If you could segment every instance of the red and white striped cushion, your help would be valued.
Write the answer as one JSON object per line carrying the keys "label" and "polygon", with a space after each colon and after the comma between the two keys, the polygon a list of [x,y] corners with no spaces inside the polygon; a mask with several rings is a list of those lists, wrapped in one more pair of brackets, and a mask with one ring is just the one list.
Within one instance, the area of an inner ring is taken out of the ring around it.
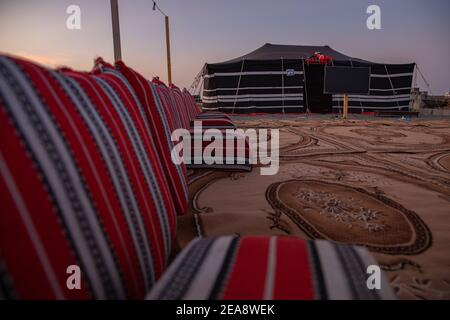
{"label": "red and white striped cushion", "polygon": [[[113,75],[101,73],[92,74],[75,72],[70,70],[53,71],[19,59],[0,56],[0,199],[2,206],[0,217],[0,295],[7,298],[37,299],[142,298],[165,270],[176,229],[175,209],[171,201],[151,136],[140,112],[142,106],[127,86]],[[68,290],[66,268],[71,265],[79,265],[82,273],[82,290]]]}
{"label": "red and white striped cushion", "polygon": [[381,288],[369,290],[367,286],[367,266],[377,264],[365,248],[359,247],[340,245],[325,241],[307,241],[291,237],[243,237],[226,236],[215,238],[199,238],[193,241],[182,251],[150,293],[147,299],[190,299],[194,300],[215,299],[251,300],[272,299],[299,299],[303,300],[320,299],[395,299],[389,284],[381,273]]}
{"label": "red and white striped cushion", "polygon": [[189,124],[185,122],[181,116],[176,109],[174,99],[172,94],[169,88],[163,83],[159,81],[154,79],[152,82],[156,87],[159,98],[163,105],[166,114],[169,118],[169,123],[170,121],[172,131],[179,128],[188,128]]}
{"label": "red and white striped cushion", "polygon": [[[234,134],[224,135],[222,152],[223,158],[223,163],[217,163],[211,164],[204,161],[205,159],[194,158],[195,150],[195,140],[202,140],[203,133],[200,135],[194,135],[194,127],[191,127],[191,119],[185,111],[187,109],[184,103],[184,94],[175,86],[168,87],[158,79],[154,79],[153,82],[156,86],[158,95],[167,113],[172,119],[172,127],[186,129],[190,128],[190,139],[191,152],[190,156],[184,155],[187,167],[193,169],[217,169],[247,171],[251,171],[252,167],[250,159],[250,147],[248,139],[240,134]],[[203,119],[199,120],[202,124],[202,132],[211,128],[219,129],[225,134],[225,128],[231,129],[235,127],[229,119]],[[199,144],[199,155],[204,155],[204,150],[212,142],[205,140]],[[234,140],[230,148],[226,145],[225,140]],[[189,137],[185,137],[183,141],[187,141]],[[242,153],[242,157],[237,156]]]}
{"label": "red and white striped cushion", "polygon": [[145,126],[145,134],[152,138],[154,153],[158,156],[160,169],[165,175],[161,178],[165,181],[164,186],[170,191],[170,198],[176,208],[177,214],[181,215],[186,213],[188,192],[186,170],[185,165],[175,165],[171,158],[171,151],[173,147],[170,129],[163,111],[161,107],[153,84],[148,81],[135,71],[127,67],[123,62],[119,62],[116,69],[106,64],[101,60],[97,61],[98,68],[101,72],[101,77],[109,78],[113,81],[120,83],[123,87],[127,87],[128,91],[135,94],[138,101],[139,113]]}
{"label": "red and white striped cushion", "polygon": [[[195,128],[188,131],[190,136],[183,138],[184,147],[185,151],[190,144],[190,154],[184,152],[183,155],[187,167],[191,169],[220,169],[227,170],[248,171],[252,170],[251,158],[252,154],[248,137],[238,132],[228,132],[225,129],[205,130],[206,128],[201,131]],[[207,151],[208,146],[211,152]],[[221,151],[221,156],[217,153]],[[212,147],[217,146],[217,148]]]}

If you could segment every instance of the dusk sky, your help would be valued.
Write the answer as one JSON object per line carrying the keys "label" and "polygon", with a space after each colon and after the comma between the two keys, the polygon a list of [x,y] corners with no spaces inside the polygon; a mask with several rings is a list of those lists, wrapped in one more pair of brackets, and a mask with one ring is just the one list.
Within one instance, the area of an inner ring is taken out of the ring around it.
{"label": "dusk sky", "polygon": [[[431,85],[432,94],[440,94],[450,90],[450,33],[450,0],[392,0],[388,1],[344,0],[292,0],[286,1],[262,0],[158,0],[158,5],[171,17],[173,76],[175,84],[188,87],[205,62],[218,62],[230,59],[252,51],[265,43],[284,44],[327,45],[348,55],[377,62],[392,63],[416,62]],[[113,51],[109,0],[0,0],[0,52],[22,56],[47,65],[55,66],[66,65],[76,69],[87,70],[91,68],[94,57],[101,56],[109,61],[113,60]],[[166,68],[164,19],[161,14],[152,10],[152,0],[119,0],[123,60],[148,78],[156,74],[166,81]],[[366,9],[371,4],[380,5],[382,30],[368,30],[366,26]],[[66,8],[73,3],[81,8],[81,30],[67,30],[66,25]],[[422,90],[426,88],[420,80]]]}

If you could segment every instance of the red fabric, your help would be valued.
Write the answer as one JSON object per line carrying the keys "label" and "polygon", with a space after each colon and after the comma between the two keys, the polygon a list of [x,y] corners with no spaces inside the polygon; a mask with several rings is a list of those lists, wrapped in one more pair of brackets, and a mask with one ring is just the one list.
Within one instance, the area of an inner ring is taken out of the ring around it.
{"label": "red fabric", "polygon": [[[2,153],[4,163],[8,167],[14,181],[19,195],[27,201],[20,202],[29,213],[34,223],[34,227],[39,235],[44,249],[47,253],[48,260],[52,261],[53,268],[57,275],[58,282],[64,285],[67,277],[65,270],[68,265],[76,264],[76,260],[70,253],[70,246],[61,230],[56,214],[53,210],[51,200],[42,184],[37,170],[20,140],[15,129],[4,112],[0,112],[0,130],[1,134],[0,145],[0,150],[9,150]],[[41,260],[43,256],[39,254],[27,229],[27,225],[22,217],[13,195],[15,191],[8,187],[5,179],[0,179],[0,197],[2,204],[2,214],[0,214],[0,238],[1,258],[8,263],[8,271],[14,281],[15,290],[20,294],[20,298],[27,299],[39,298],[48,299],[57,299],[48,280]],[[87,297],[86,286],[82,285],[83,290],[70,291],[62,287],[65,295],[75,299]]]}
{"label": "red fabric", "polygon": [[314,289],[312,281],[312,273],[310,270],[308,250],[304,241],[299,241],[295,238],[279,237],[277,243],[277,254],[276,279],[274,289],[274,299],[281,300],[309,300],[314,299]]}
{"label": "red fabric", "polygon": [[163,268],[163,254],[161,250],[162,234],[155,225],[158,220],[155,215],[156,209],[153,203],[148,199],[151,199],[150,191],[145,187],[144,175],[136,157],[132,152],[133,148],[130,138],[126,134],[126,130],[120,118],[120,115],[116,113],[112,107],[107,104],[109,100],[101,87],[88,75],[77,73],[69,73],[68,75],[75,79],[95,102],[98,111],[107,125],[110,129],[115,137],[124,159],[128,171],[131,173],[130,178],[134,187],[136,197],[142,212],[141,214],[146,224],[149,238],[153,240],[151,242],[154,246],[154,251],[156,255],[157,266],[156,273],[158,275],[162,274]]}
{"label": "red fabric", "polygon": [[[137,112],[138,107],[132,93],[124,83],[111,75],[103,74],[98,70],[93,74],[75,72],[69,69],[55,72],[19,59],[6,58],[0,61],[4,70],[15,69],[13,76],[7,77],[0,73],[0,79],[3,83],[0,102],[0,151],[2,166],[0,181],[0,198],[6,214],[0,214],[0,257],[20,299],[48,299],[119,298],[142,298],[166,268],[176,229],[175,209],[156,150],[146,127],[144,118]],[[82,270],[82,290],[68,290],[66,268],[70,265],[79,265]],[[28,101],[18,105],[8,98],[13,90],[23,90],[27,95],[16,95]],[[15,113],[23,113],[22,118],[34,124],[25,126],[15,121]],[[122,113],[126,109],[131,117],[127,121]],[[100,84],[100,78],[107,82],[107,89]],[[107,136],[111,144],[103,145]],[[137,151],[136,140],[142,148]],[[130,210],[132,202],[137,208]],[[46,136],[40,135],[38,130],[44,132]],[[130,192],[125,194],[128,185]],[[48,158],[53,161],[41,161]]]}
{"label": "red fabric", "polygon": [[266,277],[268,258],[268,250],[270,238],[266,237],[248,237],[243,241],[241,243],[235,258],[235,264],[231,273],[223,295],[223,300],[234,300],[238,299],[253,300],[261,300],[264,296],[264,289]]}
{"label": "red fabric", "polygon": [[171,146],[167,143],[164,131],[164,125],[168,126],[170,131],[172,129],[169,124],[164,123],[156,108],[153,94],[147,80],[142,77],[139,73],[129,68],[122,62],[118,62],[117,65],[119,71],[124,75],[135,91],[145,111],[149,125],[150,132],[157,148],[156,153],[160,158],[170,191],[172,197],[178,214],[181,215],[187,213],[187,199],[185,195],[187,191],[184,186],[187,180],[186,169],[185,165],[180,165],[182,175],[180,176],[174,163],[171,158]]}
{"label": "red fabric", "polygon": [[[167,134],[178,128],[190,128],[190,122],[199,114],[194,99],[187,91],[165,85],[155,80],[158,97],[153,95],[151,83],[120,61],[116,68],[99,58],[92,73],[78,72],[65,68],[55,71],[15,58],[0,59],[0,80],[4,84],[0,88],[0,150],[2,170],[0,177],[0,198],[5,214],[0,214],[0,262],[6,266],[4,271],[12,280],[12,285],[19,298],[36,299],[142,298],[166,268],[176,231],[176,214],[185,214],[187,207],[187,184],[185,166],[175,167],[170,156],[171,146]],[[71,265],[79,265],[82,272],[82,290],[68,290],[66,268]],[[209,119],[210,123],[230,123],[227,119]],[[248,154],[248,140],[244,145]],[[156,106],[157,97],[162,101]]]}

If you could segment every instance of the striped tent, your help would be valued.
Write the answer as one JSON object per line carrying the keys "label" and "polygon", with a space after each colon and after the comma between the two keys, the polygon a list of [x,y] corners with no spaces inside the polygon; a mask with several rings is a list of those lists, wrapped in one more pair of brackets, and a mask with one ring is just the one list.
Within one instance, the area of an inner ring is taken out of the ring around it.
{"label": "striped tent", "polygon": [[310,65],[304,61],[318,52],[332,58],[331,65],[337,66],[360,67],[370,67],[371,71],[370,82],[370,90],[368,95],[349,95],[349,111],[357,113],[380,110],[409,110],[411,89],[415,64],[383,64],[371,62],[345,55],[327,46],[310,46],[265,44],[249,54],[221,63],[205,64],[202,74],[203,78],[203,92],[202,101],[204,110],[218,110],[229,113],[295,113],[308,111],[322,113],[339,112],[343,107],[343,95],[323,94],[324,65]]}

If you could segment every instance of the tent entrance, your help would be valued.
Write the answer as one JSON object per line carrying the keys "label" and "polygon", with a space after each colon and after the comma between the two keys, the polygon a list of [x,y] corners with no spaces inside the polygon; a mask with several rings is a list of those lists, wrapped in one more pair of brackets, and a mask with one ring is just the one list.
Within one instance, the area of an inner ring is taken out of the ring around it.
{"label": "tent entrance", "polygon": [[310,112],[317,113],[332,113],[332,94],[323,94],[324,84],[324,65],[317,64],[313,64],[307,65],[306,63],[304,67],[306,83],[304,87],[304,96],[306,100],[305,105],[309,107]]}

